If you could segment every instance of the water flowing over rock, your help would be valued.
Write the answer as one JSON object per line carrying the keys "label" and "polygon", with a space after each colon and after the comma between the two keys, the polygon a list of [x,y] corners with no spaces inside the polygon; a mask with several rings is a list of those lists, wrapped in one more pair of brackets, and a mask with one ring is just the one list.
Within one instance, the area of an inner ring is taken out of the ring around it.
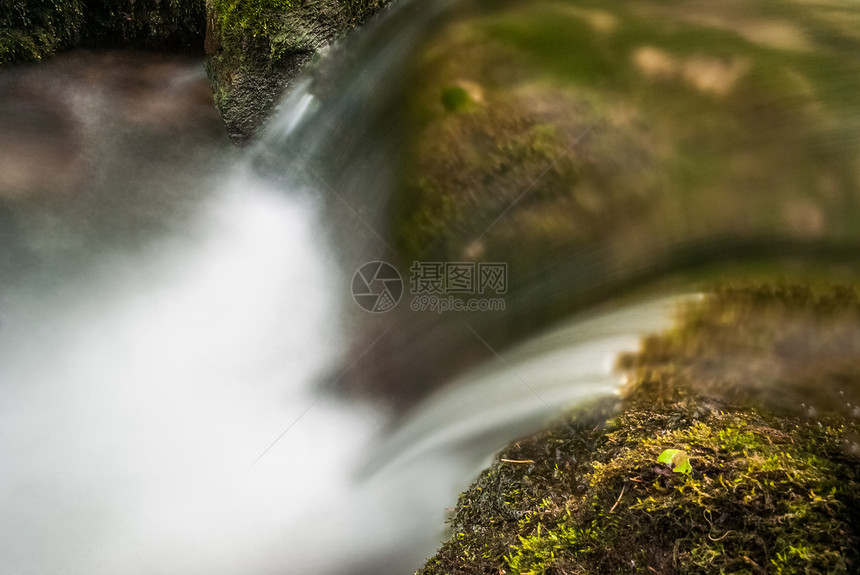
{"label": "water flowing over rock", "polygon": [[[407,290],[400,304],[381,315],[357,310],[354,364],[346,388],[371,387],[376,395],[413,400],[464,369],[573,314],[633,293],[708,282],[704,278],[778,274],[803,276],[811,266],[827,277],[855,273],[860,235],[860,130],[857,123],[860,87],[860,13],[852,3],[840,3],[838,10],[789,2],[710,4],[689,0],[669,6],[647,0],[608,6],[598,2],[550,0],[529,3],[467,1],[399,4],[348,44],[348,56],[327,62],[308,85],[306,114],[288,125],[273,124],[258,158],[273,174],[283,174],[286,159],[301,167],[289,173],[319,190],[335,223],[330,233],[351,273],[372,261],[385,260],[399,268]],[[504,294],[428,284],[422,270],[505,264],[508,280]],[[488,296],[504,299],[504,310],[445,312],[432,304],[464,304]]]}
{"label": "water flowing over rock", "polygon": [[[293,87],[248,148],[230,146],[215,112],[200,58],[175,67],[144,56],[118,62],[110,51],[0,71],[0,85],[11,113],[0,124],[0,331],[0,555],[10,571],[104,575],[284,573],[401,575],[418,566],[442,541],[444,510],[503,444],[539,429],[570,405],[597,412],[572,420],[550,441],[514,443],[479,486],[482,500],[517,532],[448,558],[472,572],[575,573],[586,559],[610,572],[669,572],[697,539],[695,562],[742,573],[770,564],[748,551],[743,522],[765,520],[770,540],[817,525],[818,540],[765,548],[779,568],[814,557],[808,571],[833,571],[857,559],[855,535],[837,540],[857,519],[858,390],[860,241],[860,9],[852,2],[637,0],[613,5],[596,0],[415,0],[400,3],[333,47],[338,53]],[[234,139],[256,131],[280,88],[337,34],[328,17],[353,26],[344,3],[306,2],[317,14],[293,23],[303,7],[288,1],[211,1],[209,53],[224,58],[222,103],[234,97]],[[747,279],[759,288],[728,307],[701,294]],[[669,330],[668,310],[687,300],[712,302],[685,327]],[[644,552],[621,518],[653,521],[663,538]],[[592,558],[591,521],[604,539],[636,545]],[[524,500],[546,476],[564,482],[555,499]],[[636,398],[623,378],[652,402],[600,427]],[[736,551],[723,565],[711,560],[722,544]],[[580,554],[554,566],[546,562],[572,550]],[[742,501],[724,498],[736,479]],[[768,414],[755,414],[747,403],[767,403]]]}
{"label": "water flowing over rock", "polygon": [[239,142],[246,142],[262,127],[286,90],[291,87],[308,64],[332,43],[378,12],[389,0],[308,0],[296,3],[268,1],[249,2],[243,9],[236,8],[236,3],[222,0],[210,0],[207,4],[206,52],[208,57],[208,69],[216,104],[222,115],[230,137]]}
{"label": "water flowing over rock", "polygon": [[860,462],[858,446],[860,423],[854,408],[860,398],[860,347],[857,293],[846,286],[818,292],[804,286],[744,286],[721,291],[686,303],[673,330],[645,337],[640,353],[626,354],[621,363],[629,379],[620,402],[610,400],[581,407],[545,431],[514,441],[461,497],[451,522],[452,536],[419,573],[423,575],[599,573],[723,573],[734,572],[791,573],[856,573],[860,559]]}

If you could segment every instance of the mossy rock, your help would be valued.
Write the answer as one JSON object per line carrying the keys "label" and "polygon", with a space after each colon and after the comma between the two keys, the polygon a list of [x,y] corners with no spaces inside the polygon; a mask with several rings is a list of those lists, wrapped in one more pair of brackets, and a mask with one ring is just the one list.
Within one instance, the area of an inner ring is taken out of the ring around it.
{"label": "mossy rock", "polygon": [[[812,414],[803,409],[769,408],[765,395],[753,394],[754,401],[732,402],[733,391],[714,394],[720,370],[711,369],[709,386],[698,386],[695,381],[704,372],[689,368],[689,356],[667,342],[694,340],[699,351],[711,344],[724,345],[719,329],[701,328],[734,317],[736,348],[770,349],[779,338],[779,325],[817,309],[830,319],[856,309],[857,299],[843,289],[822,293],[807,289],[754,289],[728,289],[684,309],[681,324],[670,333],[652,337],[642,353],[623,360],[632,382],[617,413],[616,399],[583,409],[551,429],[516,442],[461,496],[452,523],[453,536],[419,573],[423,575],[495,574],[746,573],[854,573],[860,570],[860,421],[850,405]],[[860,350],[853,349],[853,371],[843,370],[838,387],[856,396],[860,382]],[[833,390],[826,376],[817,395],[826,396]],[[664,339],[657,371],[655,341]]]}
{"label": "mossy rock", "polygon": [[0,16],[0,65],[38,60],[49,56],[61,50],[77,46],[124,47],[165,51],[202,51],[205,26],[204,0],[127,0],[119,1],[97,0],[13,0]]}
{"label": "mossy rock", "polygon": [[84,32],[84,43],[91,46],[126,47],[155,51],[202,53],[205,34],[205,0],[126,0],[119,2],[115,0],[83,0],[86,8],[87,28]]}
{"label": "mossy rock", "polygon": [[706,3],[696,0],[667,3],[649,0],[608,3],[588,0],[542,0],[535,2],[472,3],[438,27],[411,60],[397,120],[402,130],[397,179],[388,206],[392,245],[404,270],[414,261],[507,262],[509,280],[505,319],[487,329],[499,351],[583,308],[637,288],[656,277],[713,264],[749,265],[735,276],[838,259],[852,261],[860,240],[860,136],[855,119],[860,108],[860,8],[843,0],[825,6],[788,0]]}
{"label": "mossy rock", "polygon": [[[813,421],[765,416],[757,412],[689,399],[675,404],[630,408],[598,428],[584,428],[577,420],[516,444],[501,454],[499,460],[461,497],[452,524],[454,535],[420,573],[425,574],[528,573],[575,574],[592,573],[846,573],[857,571],[860,528],[860,462],[845,450],[845,436],[858,431],[857,423],[820,426]],[[678,473],[657,460],[665,449],[682,449],[689,455],[691,474]]]}
{"label": "mossy rock", "polygon": [[[386,115],[369,130],[361,126],[362,145],[326,150],[319,173],[353,211],[359,206],[375,234],[369,234],[345,208],[342,216],[368,244],[359,253],[392,262],[405,274],[417,262],[507,263],[505,313],[445,314],[431,320],[410,312],[386,314],[384,330],[357,326],[350,360],[356,388],[368,380],[388,398],[419,397],[488,358],[486,346],[501,354],[532,336],[590,310],[653,295],[711,288],[713,277],[773,279],[819,275],[840,283],[860,278],[857,255],[860,244],[860,60],[860,7],[847,0],[822,3],[770,0],[716,2],[636,0],[608,3],[595,0],[537,0],[530,2],[463,0],[429,26],[396,80],[385,83],[373,105],[385,104]],[[359,187],[348,186],[363,174],[385,174]],[[379,197],[386,201],[384,216],[374,220]],[[338,145],[347,137],[343,131],[333,133]],[[464,319],[483,340],[461,327]],[[382,353],[364,354],[370,343]],[[366,263],[355,259],[349,272]],[[421,336],[436,333],[431,345]]]}
{"label": "mossy rock", "polygon": [[622,260],[631,250],[625,230],[649,229],[663,232],[639,238],[639,251],[656,250],[669,234],[691,240],[717,233],[752,234],[762,231],[793,238],[818,237],[843,228],[860,217],[847,203],[858,189],[860,142],[853,119],[860,105],[860,64],[855,56],[860,48],[860,11],[854,3],[839,0],[825,7],[786,0],[712,3],[684,0],[670,4],[646,0],[609,4],[588,0],[541,0],[525,6],[518,2],[474,3],[440,27],[411,60],[402,120],[406,130],[404,160],[391,208],[396,241],[405,259],[458,261],[465,256],[493,259],[530,248],[532,256],[561,253],[598,242]]}
{"label": "mossy rock", "polygon": [[82,0],[13,0],[0,14],[0,65],[24,61],[38,60],[59,50],[75,42],[79,37],[84,15]]}
{"label": "mossy rock", "polygon": [[217,106],[234,141],[245,142],[261,129],[284,93],[319,52],[377,13],[389,0],[208,0],[206,41],[207,67]]}
{"label": "mossy rock", "polygon": [[740,285],[721,288],[706,298],[683,305],[679,311],[677,327],[670,332],[646,337],[639,352],[621,357],[618,365],[632,374],[624,395],[628,401],[676,401],[691,393],[754,406],[784,415],[860,416],[860,363],[860,307],[856,290],[849,286],[825,287],[765,285],[752,287]]}

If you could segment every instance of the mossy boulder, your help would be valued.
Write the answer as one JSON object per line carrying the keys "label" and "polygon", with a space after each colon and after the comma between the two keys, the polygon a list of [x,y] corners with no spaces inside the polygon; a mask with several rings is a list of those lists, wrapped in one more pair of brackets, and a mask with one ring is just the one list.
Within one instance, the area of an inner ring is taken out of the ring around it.
{"label": "mossy boulder", "polygon": [[0,14],[0,64],[39,59],[73,43],[79,38],[83,14],[82,0],[13,0]]}
{"label": "mossy boulder", "polygon": [[119,1],[95,0],[13,0],[0,16],[0,65],[41,59],[64,49],[76,46],[126,47],[171,51],[201,51],[205,28],[204,0],[123,0]]}
{"label": "mossy boulder", "polygon": [[801,285],[763,285],[721,288],[706,298],[682,305],[677,327],[670,332],[644,337],[640,353],[624,355],[618,365],[630,373],[630,385],[624,392],[629,399],[675,401],[690,393],[753,406],[780,414],[816,416],[838,414],[860,418],[860,356],[860,303],[854,288]]}
{"label": "mossy boulder", "polygon": [[[408,311],[407,297],[376,331],[360,324],[348,366],[388,397],[418,397],[487,358],[487,345],[499,353],[573,315],[617,299],[702,288],[715,276],[734,278],[820,275],[850,282],[860,276],[856,255],[860,246],[860,98],[860,7],[846,0],[825,4],[777,0],[726,2],[636,0],[608,3],[595,0],[536,0],[531,2],[464,0],[438,18],[406,58],[402,76],[379,91],[387,112],[363,148],[324,149],[333,158],[329,184],[391,248],[367,232],[370,258],[354,262],[353,271],[370,259],[387,259],[406,276],[415,262],[505,263],[508,271],[503,313],[446,313],[430,319]],[[385,174],[359,193],[346,190],[354,174]],[[386,214],[378,225],[369,207],[384,197]],[[444,293],[440,296],[477,299],[484,294]]]}
{"label": "mossy boulder", "polygon": [[139,49],[175,52],[202,53],[205,33],[205,0],[125,0],[118,2],[114,0],[83,0],[86,6],[87,26],[84,39],[88,45],[116,47],[131,47]]}
{"label": "mossy boulder", "polygon": [[[812,290],[762,290],[757,288],[725,291],[685,310],[677,330],[651,338],[641,354],[623,360],[632,383],[625,391],[620,412],[614,399],[577,412],[549,430],[516,442],[461,496],[452,521],[452,537],[419,573],[423,575],[497,573],[566,575],[592,573],[856,573],[860,567],[860,416],[851,407],[860,386],[860,348],[843,346],[847,366],[849,348],[854,370],[844,369],[837,384],[825,375],[815,395],[823,397],[842,391],[850,400],[813,414],[798,403],[793,410],[781,403],[772,408],[760,392],[752,400],[730,392],[712,394],[722,376],[744,371],[745,356],[732,366],[710,364],[708,387],[695,382],[715,355],[704,353],[700,368],[690,369],[690,356],[673,344],[694,333],[698,349],[705,351],[712,342],[724,346],[718,331],[700,327],[732,320],[736,328],[735,350],[771,348],[779,326],[806,315],[812,307],[856,310],[856,297],[846,298],[847,290],[815,295]],[[781,389],[786,376],[773,379],[769,384]],[[748,385],[759,388],[766,384],[753,380]],[[793,397],[791,388],[781,391]]]}
{"label": "mossy boulder", "polygon": [[208,58],[207,69],[217,105],[231,137],[238,142],[247,141],[261,128],[285,91],[318,53],[380,10],[389,0],[207,0],[207,27],[205,47]]}
{"label": "mossy boulder", "polygon": [[[632,407],[597,427],[584,426],[578,420],[520,442],[503,452],[497,462],[461,497],[452,523],[453,537],[420,572],[425,575],[494,573],[533,574],[698,573],[856,573],[860,540],[860,460],[845,451],[845,436],[859,430],[856,421],[821,426],[813,421],[768,416],[751,409],[737,409],[692,398],[679,403]],[[692,472],[680,473],[657,460],[666,449],[682,449],[688,454]]]}
{"label": "mossy boulder", "polygon": [[[517,336],[587,303],[602,276],[613,276],[618,284],[666,262],[718,257],[729,246],[810,242],[836,237],[858,241],[860,214],[852,205],[860,187],[860,140],[855,123],[860,87],[860,9],[840,0],[826,8],[786,1],[706,4],[695,0],[666,3],[643,0],[610,4],[589,0],[541,0],[524,6],[521,2],[474,3],[436,31],[411,60],[401,121],[406,130],[399,179],[390,203],[393,242],[404,261],[507,261],[510,266],[510,292],[539,291],[548,297],[510,298],[507,310]],[[589,265],[590,279],[572,266],[599,251],[599,261]],[[576,281],[584,284],[581,289],[563,289]]]}

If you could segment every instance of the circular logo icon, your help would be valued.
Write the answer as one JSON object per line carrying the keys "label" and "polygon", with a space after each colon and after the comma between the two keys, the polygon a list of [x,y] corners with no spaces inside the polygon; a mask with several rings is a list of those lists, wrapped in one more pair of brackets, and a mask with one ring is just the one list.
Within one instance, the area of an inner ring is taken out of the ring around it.
{"label": "circular logo icon", "polygon": [[397,269],[386,262],[374,261],[364,265],[357,270],[353,277],[352,284],[352,294],[355,301],[362,309],[374,313],[383,313],[395,307],[403,295],[403,281]]}

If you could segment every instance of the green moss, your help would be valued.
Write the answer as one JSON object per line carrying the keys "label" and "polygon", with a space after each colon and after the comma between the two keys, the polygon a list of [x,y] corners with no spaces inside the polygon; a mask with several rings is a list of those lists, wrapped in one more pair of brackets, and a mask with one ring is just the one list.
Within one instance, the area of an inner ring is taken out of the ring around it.
{"label": "green moss", "polygon": [[274,35],[280,27],[282,14],[293,7],[294,0],[211,0],[211,7],[216,15],[221,32],[226,41],[247,35],[253,37]]}
{"label": "green moss", "polygon": [[[844,17],[859,12],[842,0],[826,8],[781,1],[702,5],[699,1],[614,3],[561,0],[542,0],[526,4],[503,1],[440,25],[410,63],[402,114],[392,125],[405,128],[398,149],[398,180],[387,207],[391,243],[405,268],[413,261],[504,261],[508,263],[507,324],[494,325],[492,345],[500,349],[597,300],[634,288],[658,274],[717,261],[773,268],[785,255],[820,242],[823,249],[858,242],[858,155],[856,82],[860,79],[860,35],[851,32]],[[811,44],[798,50],[775,45],[770,30],[783,28]],[[818,256],[802,253],[799,258],[805,267]]]}
{"label": "green moss", "polygon": [[57,51],[77,40],[83,19],[83,3],[79,0],[12,0],[0,13],[0,65],[19,61],[38,60]]}
{"label": "green moss", "polygon": [[285,90],[320,50],[348,33],[382,8],[389,0],[208,0],[208,29],[206,38],[207,72],[216,98],[216,102],[231,138],[240,143],[248,141],[264,124]]}
{"label": "green moss", "polygon": [[70,47],[80,45],[118,46],[165,50],[201,50],[205,27],[204,0],[125,0],[121,1],[97,0],[11,0],[9,6],[0,13],[0,64],[38,60]]}
{"label": "green moss", "polygon": [[813,288],[806,286],[726,286],[707,298],[682,306],[678,315],[678,327],[670,332],[645,338],[640,352],[619,358],[620,365],[637,373],[626,393],[631,401],[642,399],[672,401],[691,393],[755,405],[773,412],[798,415],[811,410],[819,414],[847,415],[846,404],[860,405],[860,390],[853,384],[860,379],[860,367],[856,355],[860,349],[860,308],[856,292],[852,287]]}
{"label": "green moss", "polygon": [[[824,325],[847,314],[856,325],[857,296],[847,288],[819,291],[806,288],[730,288],[686,306],[677,327],[664,335],[649,337],[641,353],[623,362],[633,383],[618,414],[610,418],[611,400],[581,411],[548,431],[523,439],[507,448],[470,489],[461,495],[452,523],[454,535],[423,568],[422,575],[496,573],[557,575],[643,573],[852,573],[860,569],[860,463],[854,443],[860,432],[858,417],[836,411],[810,418],[808,413],[793,414],[732,403],[725,394],[704,394],[717,388],[722,375],[734,376],[733,369],[710,370],[711,386],[696,385],[703,372],[683,371],[688,350],[670,345],[696,334],[696,350],[710,358],[709,345],[724,346],[722,330],[702,327],[732,324],[735,348],[771,349],[789,324],[800,316],[814,316]],[[690,473],[677,473],[659,458],[668,450],[681,450],[689,457]],[[860,388],[860,369],[840,380],[847,396]],[[654,347],[661,338],[667,345]]]}
{"label": "green moss", "polygon": [[[844,428],[820,428],[814,423],[765,418],[754,411],[741,410],[730,413],[714,410],[700,416],[697,421],[687,420],[674,425],[671,418],[694,411],[694,403],[681,403],[666,411],[632,410],[620,416],[603,449],[594,454],[587,493],[535,514],[538,526],[521,524],[520,542],[506,558],[511,573],[584,572],[601,573],[662,572],[740,573],[759,569],[798,573],[846,573],[850,562],[856,561],[857,525],[849,510],[857,504],[860,491],[857,462],[845,462],[840,449]],[[661,449],[681,446],[689,453],[695,469],[691,475],[674,474],[656,462]],[[726,435],[745,438],[744,447],[720,440]],[[648,438],[654,430],[661,430],[660,438]]]}
{"label": "green moss", "polygon": [[240,50],[254,42],[268,44],[268,58],[276,61],[285,55],[295,52],[309,52],[346,32],[379,10],[388,0],[210,0],[209,8],[217,23],[220,40],[227,51]]}
{"label": "green moss", "polygon": [[[857,564],[858,523],[856,513],[860,499],[860,463],[845,456],[842,443],[849,427],[821,427],[815,422],[765,416],[753,410],[702,409],[698,402],[690,400],[653,409],[630,408],[613,420],[613,426],[599,432],[561,427],[508,449],[497,463],[461,498],[454,520],[455,535],[423,569],[421,574],[506,572],[515,574],[574,573],[749,573],[759,571],[790,573],[847,573]],[[694,469],[690,475],[675,473],[657,461],[662,449],[682,448],[688,452]],[[532,460],[534,464],[508,463],[501,460]]]}
{"label": "green moss", "polygon": [[467,91],[463,88],[459,86],[452,86],[443,89],[441,96],[441,101],[446,110],[450,112],[455,112],[467,109],[473,102]]}

